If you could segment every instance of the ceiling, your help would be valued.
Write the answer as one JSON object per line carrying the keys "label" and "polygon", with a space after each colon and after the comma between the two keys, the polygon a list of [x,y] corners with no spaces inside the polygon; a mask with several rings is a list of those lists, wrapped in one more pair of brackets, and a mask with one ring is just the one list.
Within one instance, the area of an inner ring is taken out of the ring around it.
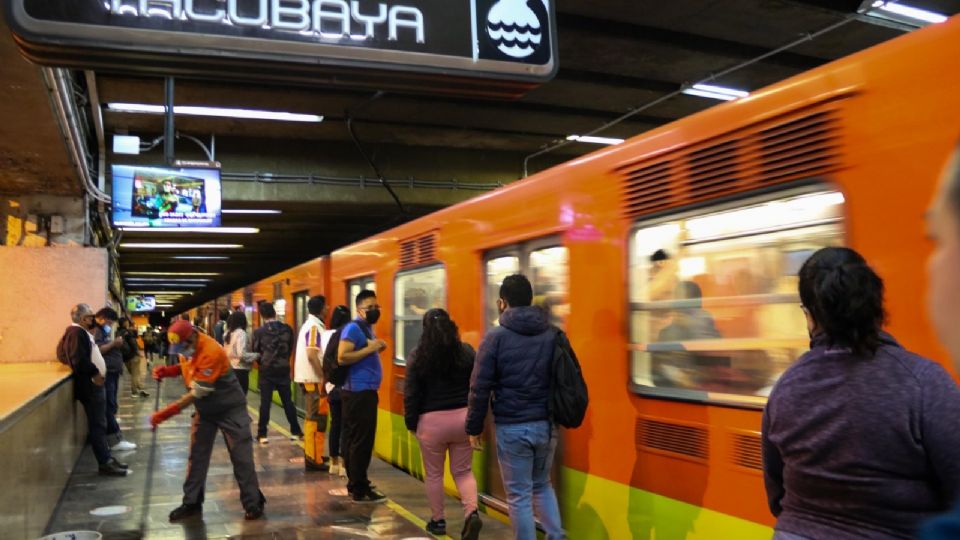
{"label": "ceiling", "polygon": [[[860,0],[672,0],[668,2],[638,2],[634,0],[557,0],[560,69],[554,79],[515,101],[386,93],[372,100],[371,90],[178,78],[175,103],[273,110],[324,115],[319,124],[178,117],[176,129],[214,146],[228,178],[224,188],[224,208],[269,208],[283,211],[274,215],[224,215],[223,226],[259,226],[261,233],[249,236],[124,233],[121,243],[163,241],[243,243],[241,250],[196,250],[120,249],[121,272],[197,272],[218,274],[176,305],[175,310],[194,305],[388,227],[522,176],[524,157],[573,134],[582,134],[693,82],[745,62],[840,21],[858,8]],[[17,57],[7,33],[0,37],[0,115],[11,122],[0,122],[0,192],[44,191],[78,193],[80,189],[64,150],[36,69]],[[903,34],[904,30],[871,23],[865,17],[716,80],[714,84],[752,91]],[[163,80],[112,72],[96,72],[92,89],[80,75],[78,86],[88,97],[94,89],[99,102],[163,103]],[[715,105],[719,101],[679,94],[599,134],[624,139]],[[161,115],[103,112],[105,133],[133,133],[149,141],[163,132]],[[403,215],[383,189],[370,182],[372,170],[352,141],[345,125],[350,110],[358,139],[386,177],[399,182],[397,192],[407,208]],[[529,161],[531,173],[598,148],[577,142]],[[949,15],[960,12],[960,0],[912,0],[901,2]],[[177,143],[177,157],[195,159],[204,157],[197,144],[181,138]],[[159,162],[161,146],[135,159],[108,154],[108,162]],[[227,260],[196,262],[170,258],[187,254],[229,256]],[[280,183],[252,173],[286,175],[288,183]],[[310,177],[334,177],[340,182],[312,183]],[[476,183],[476,191],[461,188]]]}

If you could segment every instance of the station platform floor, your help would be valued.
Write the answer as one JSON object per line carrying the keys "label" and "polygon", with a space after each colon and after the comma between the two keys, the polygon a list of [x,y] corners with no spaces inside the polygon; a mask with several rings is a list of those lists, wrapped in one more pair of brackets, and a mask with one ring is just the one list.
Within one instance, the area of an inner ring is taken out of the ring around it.
{"label": "station platform floor", "polygon": [[[120,478],[100,477],[90,446],[86,446],[47,527],[46,534],[76,530],[99,531],[105,539],[205,539],[209,538],[280,539],[354,539],[363,538],[406,539],[435,538],[424,530],[429,511],[422,482],[374,457],[370,470],[370,479],[389,499],[383,504],[355,504],[346,495],[346,479],[320,472],[304,473],[302,447],[291,441],[282,409],[273,405],[268,445],[253,444],[260,486],[267,499],[264,519],[246,522],[225,444],[218,436],[211,462],[202,517],[170,524],[167,513],[180,505],[188,453],[190,410],[167,421],[153,434],[147,421],[155,406],[155,396],[139,399],[129,397],[129,378],[122,380],[119,417],[124,437],[138,445],[137,450],[114,454],[130,466],[130,475]],[[463,521],[459,501],[447,495],[445,508],[449,535],[440,538],[458,538]],[[482,538],[512,538],[509,526],[489,516],[483,516]],[[185,391],[179,380],[164,380],[161,403],[170,403]],[[248,405],[255,430],[260,395],[250,391]],[[153,395],[157,386],[147,385]]]}

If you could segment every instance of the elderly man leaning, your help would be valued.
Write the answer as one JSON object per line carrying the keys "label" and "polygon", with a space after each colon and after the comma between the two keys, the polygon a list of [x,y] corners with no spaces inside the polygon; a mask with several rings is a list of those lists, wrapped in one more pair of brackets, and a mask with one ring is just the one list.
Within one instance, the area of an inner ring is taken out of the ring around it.
{"label": "elderly man leaning", "polygon": [[88,423],[88,438],[99,465],[99,474],[109,476],[126,476],[128,466],[113,458],[106,439],[106,398],[104,386],[105,378],[107,372],[105,362],[90,332],[96,325],[92,309],[87,304],[77,304],[71,311],[72,324],[65,331],[57,348],[58,359],[72,368],[74,381],[75,397],[83,405]]}

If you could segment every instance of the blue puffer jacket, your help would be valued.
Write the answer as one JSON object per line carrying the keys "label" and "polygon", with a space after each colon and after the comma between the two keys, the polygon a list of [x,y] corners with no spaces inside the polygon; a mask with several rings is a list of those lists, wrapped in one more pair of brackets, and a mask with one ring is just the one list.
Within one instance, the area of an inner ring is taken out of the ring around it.
{"label": "blue puffer jacket", "polygon": [[467,434],[476,435],[481,434],[492,394],[494,421],[498,424],[511,424],[548,420],[549,367],[553,358],[556,333],[549,324],[543,310],[538,307],[508,308],[499,318],[500,326],[487,333],[480,345],[472,375],[466,428]]}

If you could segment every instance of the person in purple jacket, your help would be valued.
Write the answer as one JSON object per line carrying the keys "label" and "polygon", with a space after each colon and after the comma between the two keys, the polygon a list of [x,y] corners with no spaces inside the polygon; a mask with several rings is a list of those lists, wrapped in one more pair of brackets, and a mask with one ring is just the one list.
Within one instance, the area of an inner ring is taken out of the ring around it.
{"label": "person in purple jacket", "polygon": [[[935,249],[928,262],[928,298],[930,315],[939,338],[946,346],[956,367],[960,370],[960,145],[958,145],[944,170],[938,191],[928,215],[928,225],[929,235],[935,243]],[[953,510],[924,524],[920,537],[923,540],[943,540],[960,538],[960,505]],[[960,447],[956,447],[954,456],[960,460]]]}
{"label": "person in purple jacket", "polygon": [[942,366],[906,350],[881,329],[885,319],[883,282],[859,253],[847,248],[823,248],[810,257],[799,271],[799,292],[811,339],[811,349],[786,371],[772,391],[763,416],[762,439],[764,477],[770,510],[777,518],[775,540],[829,540],[914,538],[922,521],[949,508],[960,492],[960,390]]}

